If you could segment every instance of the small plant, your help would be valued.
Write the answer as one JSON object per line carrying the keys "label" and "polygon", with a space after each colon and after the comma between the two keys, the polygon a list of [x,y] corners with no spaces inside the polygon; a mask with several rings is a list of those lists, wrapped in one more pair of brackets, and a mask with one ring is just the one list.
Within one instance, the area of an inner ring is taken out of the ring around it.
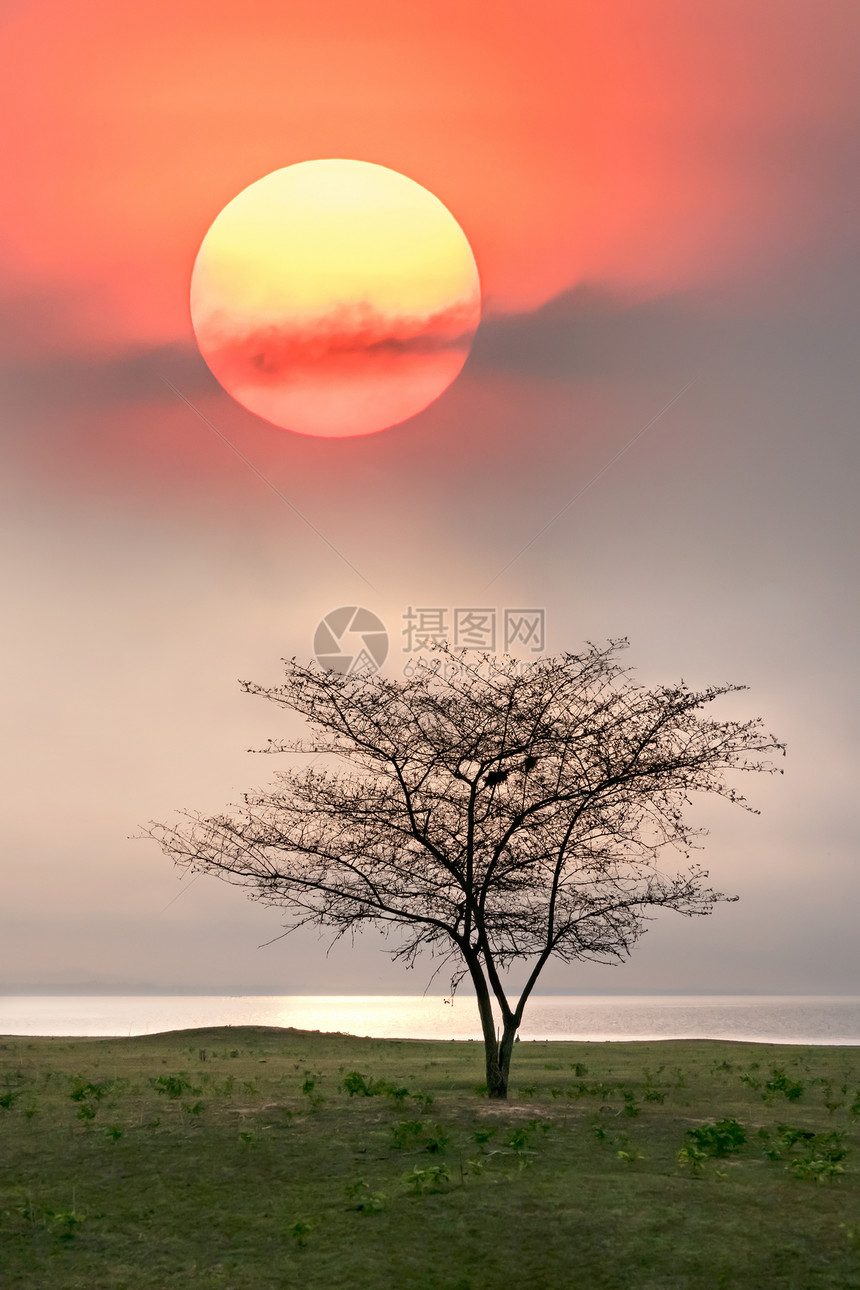
{"label": "small plant", "polygon": [[607,1140],[608,1134],[608,1127],[604,1117],[607,1110],[604,1106],[600,1110],[590,1121],[590,1126],[598,1140],[602,1142]]}
{"label": "small plant", "polygon": [[759,1136],[765,1144],[764,1153],[769,1159],[776,1161],[784,1158],[798,1147],[804,1152],[789,1160],[785,1167],[794,1177],[823,1182],[844,1172],[843,1161],[849,1152],[844,1143],[844,1132],[817,1133],[786,1125],[778,1125],[773,1140],[766,1129],[759,1130]]}
{"label": "small plant", "polygon": [[115,1143],[123,1137],[123,1130],[121,1127],[114,1125],[110,1125],[105,1128],[104,1133],[107,1138]]}
{"label": "small plant", "polygon": [[380,1212],[384,1207],[386,1196],[384,1192],[373,1192],[366,1180],[360,1179],[346,1188],[348,1196],[355,1201],[354,1208],[361,1212],[368,1213]]}
{"label": "small plant", "polygon": [[761,1080],[750,1074],[746,1073],[739,1076],[739,1080],[755,1091],[759,1090],[761,1087]]}
{"label": "small plant", "polygon": [[827,1179],[832,1180],[836,1176],[845,1172],[844,1167],[839,1161],[823,1158],[819,1156],[811,1155],[810,1156],[795,1158],[786,1167],[796,1177],[821,1183]]}
{"label": "small plant", "polygon": [[373,1213],[380,1212],[384,1207],[386,1196],[385,1192],[378,1192],[374,1193],[370,1193],[365,1197],[359,1200],[356,1207],[359,1211],[366,1213]]}
{"label": "small plant", "polygon": [[774,1161],[780,1159],[781,1155],[779,1144],[771,1142],[769,1131],[763,1127],[758,1130],[757,1136],[762,1142],[764,1155],[769,1159]]}
{"label": "small plant", "polygon": [[650,1069],[646,1068],[644,1073],[645,1077],[643,1092],[643,1099],[648,1102],[658,1102],[662,1103],[665,1099],[665,1093],[658,1088],[656,1079]]}
{"label": "small plant", "polygon": [[840,1223],[839,1230],[843,1231],[846,1239],[851,1247],[854,1251],[860,1253],[860,1223],[854,1224]]}
{"label": "small plant", "polygon": [[689,1168],[694,1177],[700,1176],[708,1159],[708,1153],[696,1145],[690,1144],[681,1148],[677,1155],[677,1162],[683,1168]]}
{"label": "small plant", "polygon": [[588,1074],[588,1067],[583,1063],[572,1063],[572,1069],[576,1078],[581,1078]]}
{"label": "small plant", "polygon": [[16,1100],[24,1094],[22,1089],[8,1091],[0,1095],[0,1109],[7,1110],[11,1110]]}
{"label": "small plant", "polygon": [[640,1109],[635,1100],[635,1093],[632,1091],[623,1091],[624,1104],[624,1114],[631,1118],[637,1117],[640,1113]]}
{"label": "small plant", "polygon": [[416,1195],[421,1195],[446,1190],[450,1177],[447,1167],[443,1164],[421,1167],[417,1166],[403,1175],[403,1179]]}
{"label": "small plant", "polygon": [[297,1247],[303,1248],[307,1245],[308,1239],[315,1228],[316,1224],[313,1220],[307,1219],[301,1219],[296,1222],[288,1229],[288,1233],[294,1241]]}
{"label": "small plant", "polygon": [[306,1070],[304,1080],[301,1089],[302,1094],[307,1097],[312,1108],[315,1109],[322,1105],[325,1099],[319,1094],[315,1092],[317,1082],[320,1077],[318,1073],[313,1073]]}
{"label": "small plant", "polygon": [[414,1145],[424,1130],[423,1122],[418,1120],[403,1120],[392,1126],[391,1130],[394,1141],[395,1149],[403,1149],[408,1145]]}
{"label": "small plant", "polygon": [[478,1145],[485,1145],[498,1131],[496,1127],[475,1130],[472,1136],[474,1142]]}
{"label": "small plant", "polygon": [[372,1090],[369,1086],[365,1076],[357,1071],[351,1071],[346,1074],[341,1082],[341,1088],[351,1097],[358,1095],[365,1096],[372,1096]]}
{"label": "small plant", "polygon": [[845,1133],[819,1133],[812,1138],[811,1151],[825,1160],[843,1161],[849,1153],[845,1143]]}
{"label": "small plant", "polygon": [[94,1082],[85,1082],[80,1077],[76,1077],[73,1082],[73,1087],[69,1095],[73,1101],[82,1102],[101,1101],[106,1095],[110,1087],[110,1081],[106,1080]]}
{"label": "small plant", "polygon": [[182,1108],[185,1113],[193,1117],[197,1117],[204,1111],[204,1102],[198,1101],[192,1104],[186,1103],[182,1103]]}
{"label": "small plant", "polygon": [[31,1193],[27,1192],[25,1203],[17,1205],[11,1210],[0,1211],[0,1219],[16,1215],[24,1221],[31,1232],[46,1231],[59,1236],[61,1240],[68,1241],[74,1239],[76,1228],[86,1221],[86,1216],[77,1211],[75,1197],[73,1189],[71,1208],[67,1210],[55,1211],[37,1204]]}
{"label": "small plant", "polygon": [[69,1241],[73,1240],[76,1234],[76,1230],[86,1219],[85,1215],[77,1213],[73,1206],[70,1211],[56,1211],[44,1210],[44,1219],[46,1226],[58,1233],[61,1240]]}
{"label": "small plant", "polygon": [[798,1144],[802,1147],[807,1147],[809,1143],[813,1141],[816,1135],[813,1131],[801,1129],[780,1123],[776,1128],[773,1139],[767,1128],[760,1128],[757,1135],[762,1141],[765,1156],[774,1161],[782,1159],[794,1149]]}
{"label": "small plant", "polygon": [[735,1119],[728,1118],[712,1124],[705,1124],[695,1129],[688,1130],[686,1136],[696,1148],[704,1152],[707,1157],[721,1158],[738,1153],[746,1141],[746,1129]]}
{"label": "small plant", "polygon": [[395,1149],[404,1149],[408,1146],[431,1153],[441,1153],[450,1140],[439,1125],[426,1128],[423,1121],[417,1120],[404,1120],[390,1127],[394,1141],[393,1145]]}
{"label": "small plant", "polygon": [[[820,1077],[811,1082],[821,1084],[824,1094],[824,1105],[831,1115],[844,1105],[844,1101],[834,1094],[832,1081],[831,1080]],[[842,1090],[843,1094],[847,1093],[847,1086],[843,1086]]]}
{"label": "small plant", "polygon": [[112,1086],[112,1082],[108,1080],[96,1081],[85,1081],[80,1077],[75,1077],[69,1097],[80,1106],[75,1116],[86,1126],[90,1125],[96,1116],[99,1105]]}
{"label": "small plant", "polygon": [[762,1097],[766,1100],[771,1100],[770,1095],[780,1092],[790,1101],[797,1101],[805,1091],[805,1085],[798,1081],[792,1081],[787,1075],[785,1071],[779,1068],[773,1068],[771,1078],[765,1082]]}
{"label": "small plant", "polygon": [[816,1135],[813,1131],[796,1128],[786,1125],[778,1125],[776,1130],[779,1144],[784,1151],[791,1150],[797,1143],[805,1144],[814,1140]]}
{"label": "small plant", "polygon": [[617,1158],[629,1165],[632,1165],[645,1158],[643,1153],[636,1148],[632,1147],[628,1147],[624,1149],[617,1149],[616,1154]]}
{"label": "small plant", "polygon": [[522,1127],[518,1127],[513,1132],[507,1142],[507,1146],[515,1152],[521,1152],[527,1149],[529,1141],[528,1131]]}
{"label": "small plant", "polygon": [[537,1122],[533,1121],[525,1126],[519,1126],[513,1130],[506,1144],[511,1150],[518,1154],[522,1153],[530,1149],[531,1136],[535,1130]]}
{"label": "small plant", "polygon": [[[397,1105],[401,1105],[411,1093],[407,1087],[397,1087],[384,1080],[370,1080],[358,1071],[350,1071],[342,1079],[340,1087],[351,1097],[358,1095],[367,1097],[382,1095],[390,1097]],[[423,1099],[423,1095],[418,1094],[418,1100]]]}
{"label": "small plant", "polygon": [[200,1093],[203,1089],[193,1087],[184,1072],[176,1076],[170,1075],[149,1078],[149,1084],[159,1095],[166,1096],[172,1100],[177,1100],[187,1093],[195,1095]]}
{"label": "small plant", "polygon": [[445,1134],[440,1125],[435,1125],[432,1131],[428,1132],[423,1143],[423,1149],[430,1153],[442,1153],[450,1139],[449,1135]]}

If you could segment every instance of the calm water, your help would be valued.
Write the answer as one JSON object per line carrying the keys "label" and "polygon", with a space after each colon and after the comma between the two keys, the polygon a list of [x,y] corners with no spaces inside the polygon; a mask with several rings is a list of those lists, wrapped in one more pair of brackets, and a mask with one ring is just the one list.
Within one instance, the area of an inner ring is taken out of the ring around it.
{"label": "calm water", "polygon": [[[442,997],[312,996],[18,996],[0,997],[0,1034],[55,1036],[124,1036],[208,1026],[259,1024],[378,1037],[437,1039],[480,1039],[475,998],[462,994],[450,1005]],[[633,1040],[679,1038],[714,1038],[792,1043],[860,1045],[860,997],[698,996],[611,997],[603,996],[535,996],[530,1000],[520,1033],[523,1040]]]}

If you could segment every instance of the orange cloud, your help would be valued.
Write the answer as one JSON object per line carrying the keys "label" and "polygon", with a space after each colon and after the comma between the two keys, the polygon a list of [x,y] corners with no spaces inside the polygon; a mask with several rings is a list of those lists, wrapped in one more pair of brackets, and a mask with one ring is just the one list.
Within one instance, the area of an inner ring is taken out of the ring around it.
{"label": "orange cloud", "polygon": [[476,253],[490,313],[531,308],[582,279],[609,281],[636,292],[733,281],[851,235],[844,150],[833,142],[857,108],[852,65],[860,10],[836,0],[749,4],[747,0],[626,0],[569,5],[539,0],[526,7],[497,0],[438,0],[431,6],[338,0],[257,0],[249,6],[236,0],[154,0],[143,9],[93,0],[35,0],[6,15],[0,65],[8,116],[2,127],[4,189],[3,272],[19,292],[55,286],[87,295],[55,344],[168,343],[188,334],[188,282],[194,255],[215,213],[243,187],[279,167],[312,157],[353,156],[384,164],[409,175],[438,195],[461,223]]}

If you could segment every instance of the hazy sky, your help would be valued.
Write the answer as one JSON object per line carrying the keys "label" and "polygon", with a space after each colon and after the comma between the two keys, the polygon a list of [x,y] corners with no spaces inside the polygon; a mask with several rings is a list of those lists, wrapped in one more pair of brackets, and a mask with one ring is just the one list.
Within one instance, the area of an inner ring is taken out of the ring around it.
{"label": "hazy sky", "polygon": [[[704,921],[662,917],[623,968],[552,968],[543,979],[554,990],[858,993],[858,566],[857,93],[851,74],[860,10],[837,0],[626,0],[614,5],[437,0],[433,7],[337,1],[122,5],[36,1],[6,7],[2,23],[4,216],[0,232],[5,630],[0,985],[301,992],[421,993],[433,969],[392,967],[372,937],[331,951],[310,932],[258,949],[281,931],[278,917],[211,878],[182,883],[155,845],[129,836],[182,807],[216,811],[267,779],[273,764],[244,751],[284,732],[283,713],[239,692],[237,678],[276,682],[281,656],[310,657],[315,624],[332,608],[359,603],[378,613],[392,634],[391,669],[405,665],[400,636],[408,607],[543,608],[550,652],[623,634],[643,681],[746,682],[723,714],[758,715],[790,747],[783,777],[748,782],[758,818],[706,801],[691,816],[712,829],[703,858],[714,885],[742,897]],[[464,373],[438,402],[409,423],[368,438],[316,441],[255,420],[219,388],[193,346],[187,292],[195,250],[217,211],[245,185],[291,162],[328,156],[365,159],[398,169],[441,197],[469,236],[482,278],[486,313]],[[178,388],[283,496],[274,492],[164,381]]]}

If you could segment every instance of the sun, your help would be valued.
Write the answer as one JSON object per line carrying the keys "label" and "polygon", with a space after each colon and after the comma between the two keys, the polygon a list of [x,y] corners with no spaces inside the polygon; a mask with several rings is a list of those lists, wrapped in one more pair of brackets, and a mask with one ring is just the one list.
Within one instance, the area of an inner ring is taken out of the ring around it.
{"label": "sun", "polygon": [[202,356],[222,387],[245,408],[279,427],[311,436],[342,437],[372,434],[415,416],[443,393],[462,370],[481,316],[481,292],[477,265],[465,234],[442,202],[420,184],[387,167],[356,160],[332,159],[301,162],[275,171],[244,189],[218,214],[204,238],[193,268],[190,299],[193,330]]}

